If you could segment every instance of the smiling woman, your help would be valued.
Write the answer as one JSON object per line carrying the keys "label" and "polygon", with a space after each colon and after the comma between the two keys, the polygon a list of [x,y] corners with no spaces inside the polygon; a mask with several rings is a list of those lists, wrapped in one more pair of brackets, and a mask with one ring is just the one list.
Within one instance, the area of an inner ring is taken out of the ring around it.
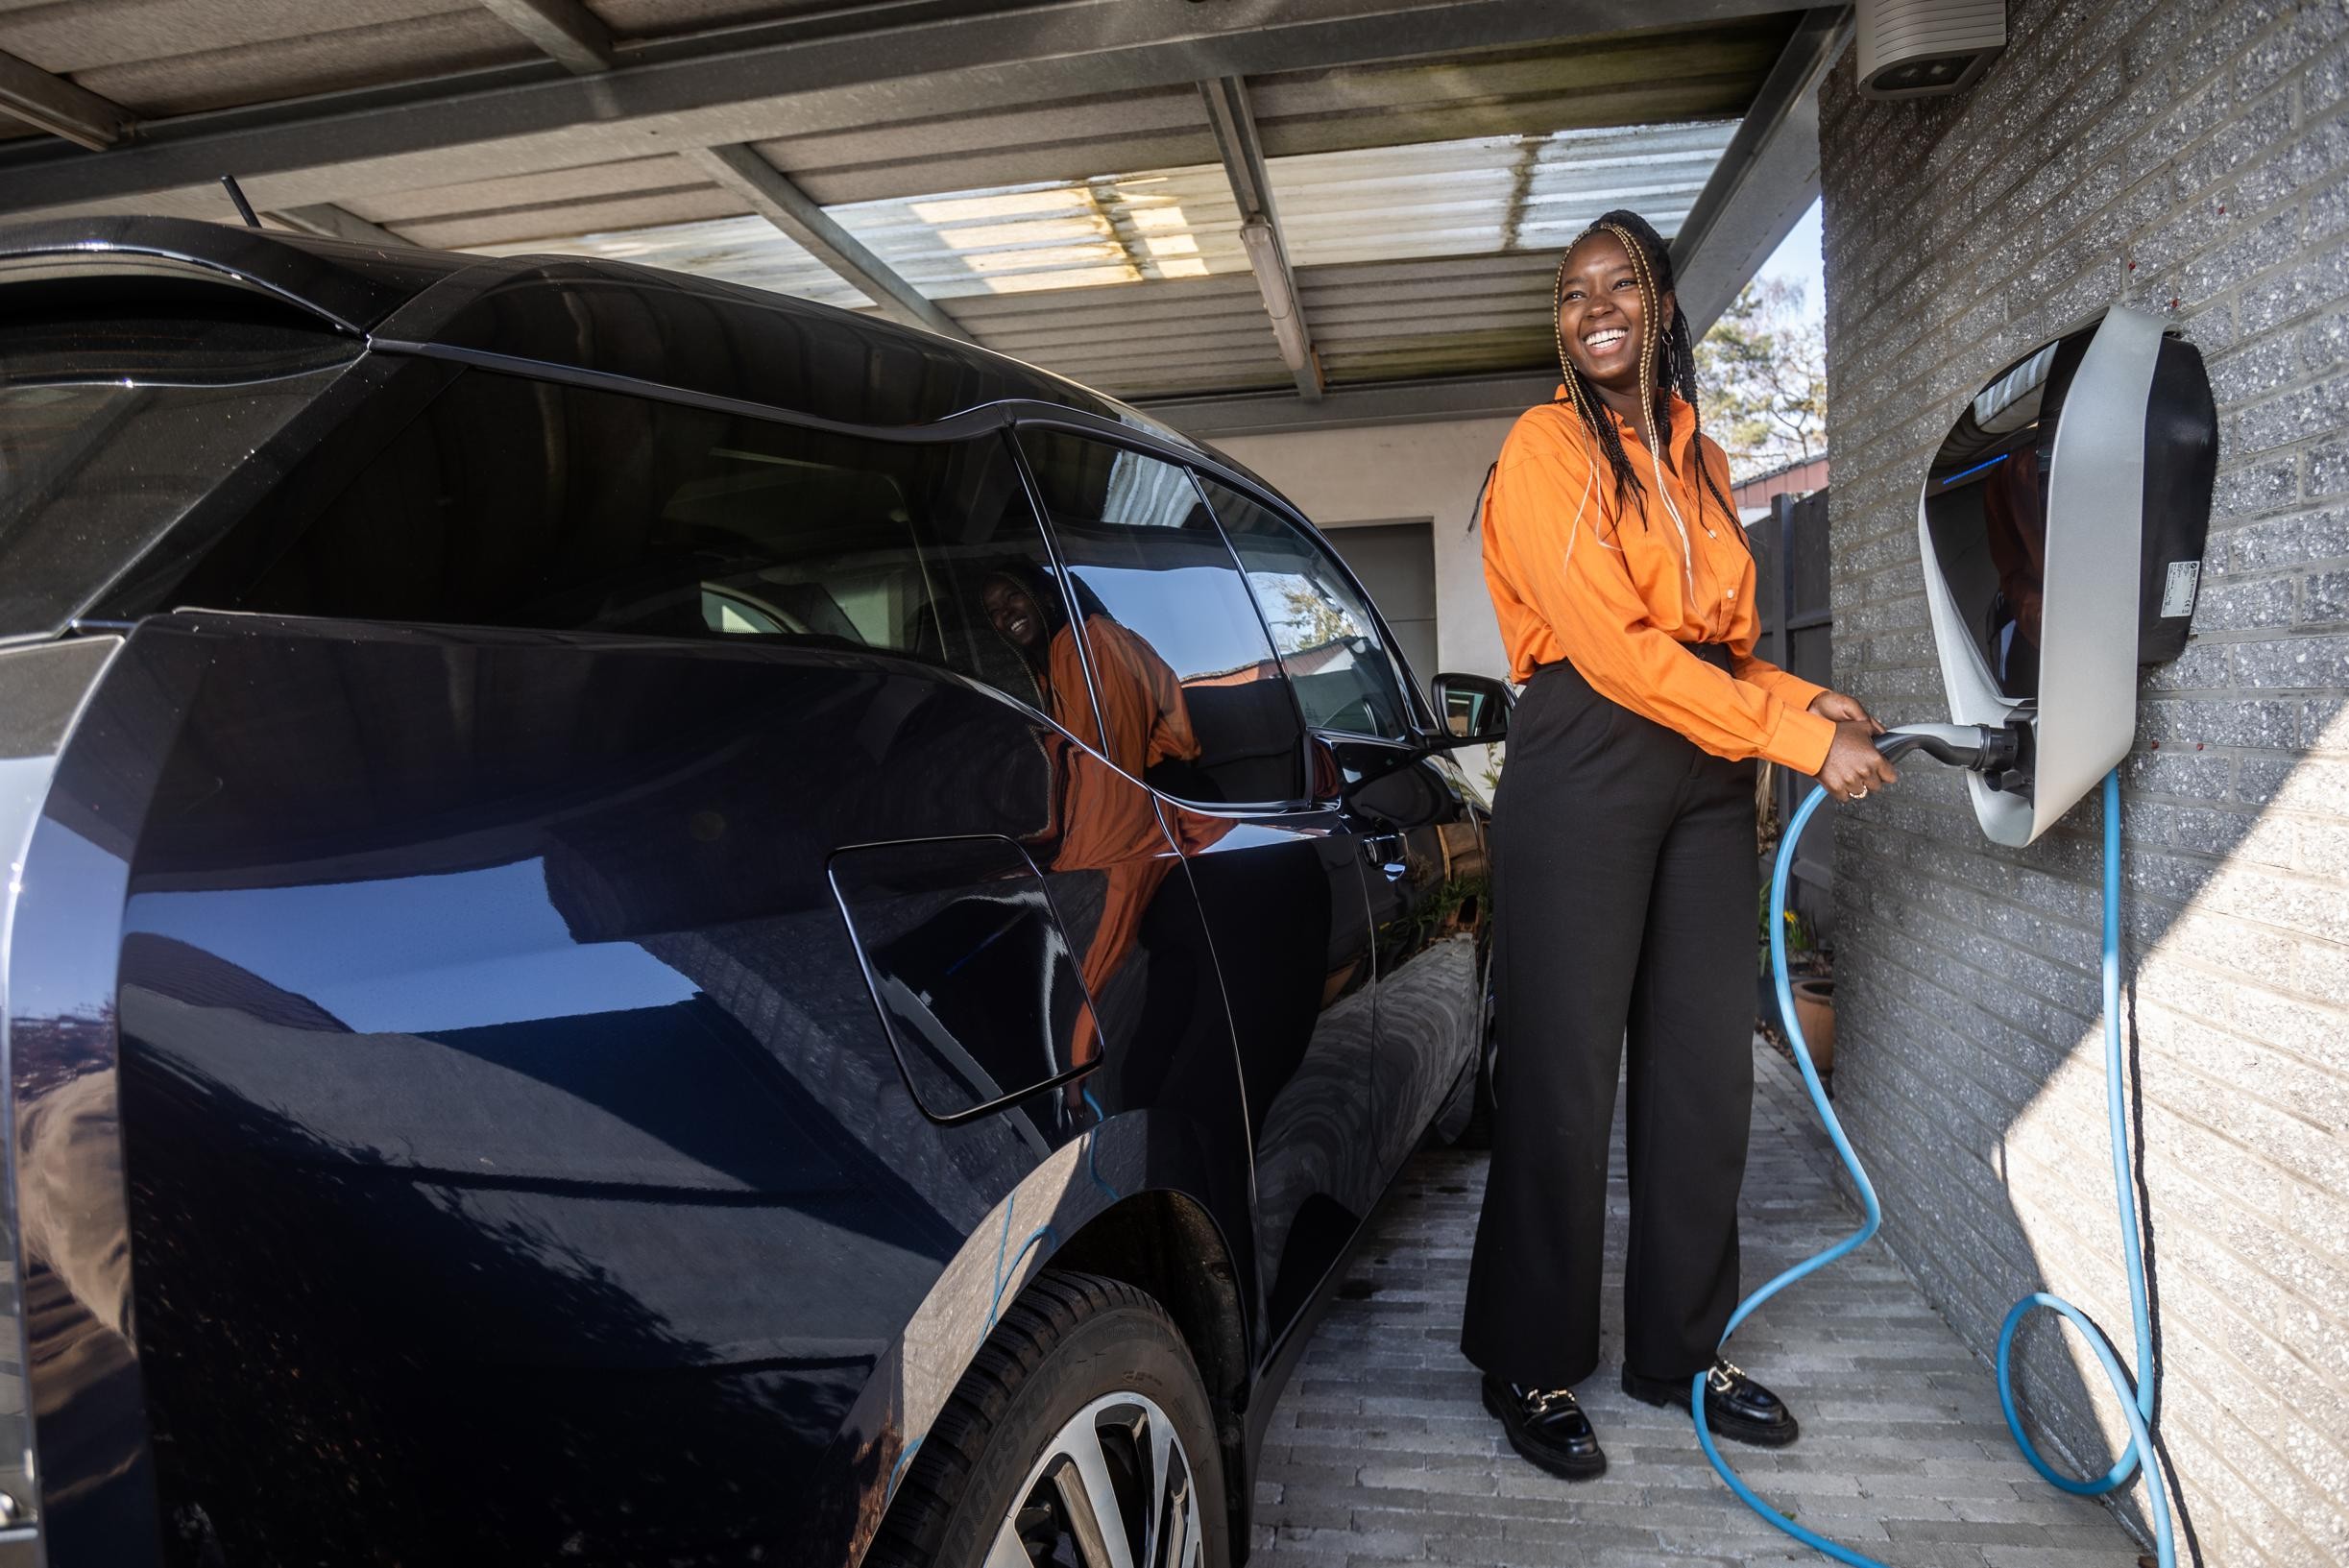
{"label": "smiling woman", "polygon": [[1628,1042],[1632,1240],[1625,1280],[1624,1390],[1653,1404],[1685,1401],[1691,1377],[1708,1370],[1707,1419],[1714,1431],[1768,1445],[1793,1441],[1798,1423],[1771,1392],[1714,1356],[1738,1289],[1736,1218],[1751,1101],[1750,997],[1741,961],[1755,901],[1754,760],[1778,760],[1850,797],[1893,778],[1870,742],[1877,728],[1857,703],[1755,659],[1754,563],[1728,494],[1727,459],[1699,428],[1692,348],[1661,237],[1634,213],[1609,212],[1570,246],[1556,276],[1559,396],[1519,420],[1498,458],[1482,519],[1486,573],[1514,678],[1526,684],[1495,805],[1497,997],[1504,1048],[1495,1070],[1494,1155],[1469,1280],[1463,1348],[1486,1372],[1485,1399],[1521,1456],[1569,1479],[1598,1474],[1607,1461],[1570,1388],[1596,1368],[1608,1146],[1617,1076]]}

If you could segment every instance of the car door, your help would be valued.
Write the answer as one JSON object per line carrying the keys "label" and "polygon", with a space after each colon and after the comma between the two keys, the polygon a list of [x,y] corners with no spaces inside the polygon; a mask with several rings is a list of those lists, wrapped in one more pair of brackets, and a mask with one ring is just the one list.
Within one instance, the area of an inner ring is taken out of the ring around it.
{"label": "car door", "polygon": [[[1152,797],[1068,737],[1030,661],[987,612],[990,583],[1028,583],[1048,615],[1055,582],[1020,467],[1001,431],[907,444],[618,392],[471,370],[326,498],[244,587],[141,627],[133,648],[188,674],[156,708],[182,714],[129,881],[120,1020],[138,1331],[167,1517],[204,1520],[187,1559],[330,1558],[355,1535],[406,1561],[778,1560],[851,1500],[818,1484],[829,1444],[973,1225],[1094,1109],[1062,1091],[1096,1084],[1109,1114],[1175,1083],[1208,1140],[1219,1105],[1237,1175],[1217,1219],[1237,1241],[1247,1223],[1227,1024]],[[1128,881],[1114,929],[1080,907],[1120,875]],[[1062,683],[1076,728],[1092,707],[1081,678]]]}
{"label": "car door", "polygon": [[1230,1010],[1253,1139],[1259,1285],[1271,1342],[1297,1318],[1362,1223],[1378,1192],[1370,1057],[1374,1045],[1374,954],[1363,868],[1331,786],[1320,799],[1306,781],[1306,744],[1295,700],[1236,563],[1187,470],[1148,454],[1064,431],[1029,428],[1020,436],[1078,609],[1112,754],[1151,784],[1198,892]]}
{"label": "car door", "polygon": [[1471,1058],[1479,1009],[1479,936],[1488,882],[1484,836],[1460,769],[1447,753],[1427,751],[1417,742],[1428,720],[1378,619],[1343,564],[1297,520],[1223,483],[1208,479],[1203,487],[1245,569],[1309,727],[1337,760],[1342,774],[1340,821],[1358,851],[1371,905],[1378,981],[1374,1007],[1373,1097],[1377,1174],[1383,1182],[1407,1156]]}

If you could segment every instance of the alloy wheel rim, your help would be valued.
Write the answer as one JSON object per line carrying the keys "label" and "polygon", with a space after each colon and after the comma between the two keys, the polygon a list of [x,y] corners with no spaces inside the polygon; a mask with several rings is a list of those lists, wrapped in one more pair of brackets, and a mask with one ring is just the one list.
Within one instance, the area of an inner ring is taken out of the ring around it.
{"label": "alloy wheel rim", "polygon": [[988,1555],[985,1568],[1199,1568],[1203,1551],[1197,1481],[1184,1444],[1161,1406],[1139,1392],[1120,1391],[1098,1397],[1070,1418],[1049,1443],[1015,1494]]}

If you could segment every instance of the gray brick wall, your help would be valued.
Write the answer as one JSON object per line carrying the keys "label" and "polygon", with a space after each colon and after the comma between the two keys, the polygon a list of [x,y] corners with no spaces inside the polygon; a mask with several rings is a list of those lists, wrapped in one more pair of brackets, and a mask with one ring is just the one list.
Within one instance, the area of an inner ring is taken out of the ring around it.
{"label": "gray brick wall", "polygon": [[[2011,48],[1968,94],[1906,105],[1860,101],[1846,61],[1822,102],[1837,680],[1892,721],[1943,717],[1917,559],[1914,501],[1926,458],[1962,400],[2006,361],[2117,298],[2170,313],[2207,356],[2221,410],[2222,450],[2205,588],[2186,655],[2144,679],[2137,745],[2124,772],[2128,954],[2156,1254],[2166,1435],[2203,1562],[2301,1566],[2349,1556],[2349,19],[2340,1],[2010,0]],[[1839,1105],[1886,1198],[1886,1239],[1965,1339],[1988,1355],[2009,1303],[2044,1284],[2085,1307],[2129,1353],[2129,1317],[2105,1145],[2096,949],[2097,811],[2093,800],[2030,850],[1998,851],[1981,840],[1955,778],[1920,761],[1896,790],[1848,811],[1838,843]],[[2083,1468],[2106,1464],[2122,1430],[2094,1362],[2043,1314],[2025,1331],[2023,1387],[2035,1428]]]}

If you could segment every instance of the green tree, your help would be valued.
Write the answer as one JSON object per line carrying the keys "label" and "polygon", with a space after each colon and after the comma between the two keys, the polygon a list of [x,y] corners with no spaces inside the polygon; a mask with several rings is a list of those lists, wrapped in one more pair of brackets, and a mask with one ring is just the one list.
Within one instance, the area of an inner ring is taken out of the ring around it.
{"label": "green tree", "polygon": [[1729,459],[1733,478],[1739,481],[1814,457],[1825,450],[1826,375],[1824,335],[1820,321],[1805,309],[1804,286],[1788,279],[1749,282],[1696,348],[1697,373],[1707,433],[1719,442]]}
{"label": "green tree", "polygon": [[1284,578],[1278,591],[1286,613],[1281,624],[1292,629],[1293,642],[1283,648],[1286,653],[1320,647],[1360,634],[1344,606],[1327,595],[1318,585],[1298,576]]}

